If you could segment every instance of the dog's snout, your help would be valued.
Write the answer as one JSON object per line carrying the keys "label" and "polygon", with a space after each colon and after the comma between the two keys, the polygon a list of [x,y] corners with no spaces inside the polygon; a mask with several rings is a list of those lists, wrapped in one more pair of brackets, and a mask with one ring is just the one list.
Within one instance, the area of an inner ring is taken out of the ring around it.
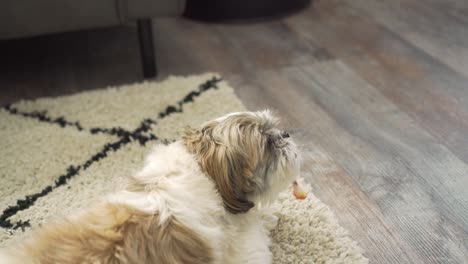
{"label": "dog's snout", "polygon": [[288,132],[284,131],[281,132],[281,137],[284,138],[289,138],[290,136]]}

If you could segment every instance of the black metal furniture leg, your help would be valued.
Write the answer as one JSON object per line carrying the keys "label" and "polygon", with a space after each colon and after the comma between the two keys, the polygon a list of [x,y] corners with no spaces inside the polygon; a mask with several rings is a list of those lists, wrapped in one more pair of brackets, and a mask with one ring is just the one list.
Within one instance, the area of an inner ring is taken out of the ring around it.
{"label": "black metal furniture leg", "polygon": [[151,19],[144,19],[140,20],[137,20],[138,35],[142,62],[143,70],[143,74],[144,78],[152,78],[156,76],[157,72],[155,58],[154,49],[152,28]]}

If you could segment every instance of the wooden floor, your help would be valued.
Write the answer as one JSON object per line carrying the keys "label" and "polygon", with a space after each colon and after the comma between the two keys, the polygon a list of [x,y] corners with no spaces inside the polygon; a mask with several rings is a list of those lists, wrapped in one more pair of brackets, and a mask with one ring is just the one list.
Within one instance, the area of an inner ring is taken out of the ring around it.
{"label": "wooden floor", "polygon": [[[292,129],[304,152],[303,175],[312,182],[314,194],[331,207],[341,223],[359,243],[372,263],[468,263],[468,2],[459,0],[347,0],[318,0],[306,10],[282,20],[246,25],[218,25],[198,23],[181,19],[163,19],[154,22],[155,41],[161,78],[174,74],[191,74],[213,71],[220,72],[236,90],[237,94],[250,109],[274,108],[285,121],[284,125]],[[0,43],[0,70],[1,104],[24,98],[59,95],[142,80],[135,27],[127,27],[63,34],[26,40],[19,40]]]}

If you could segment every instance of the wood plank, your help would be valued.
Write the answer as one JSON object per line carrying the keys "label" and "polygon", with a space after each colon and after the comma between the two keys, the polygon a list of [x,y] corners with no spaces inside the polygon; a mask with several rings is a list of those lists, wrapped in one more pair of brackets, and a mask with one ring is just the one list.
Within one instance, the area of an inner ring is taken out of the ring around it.
{"label": "wood plank", "polygon": [[[344,155],[342,148],[336,153],[343,165],[370,197],[378,203],[382,212],[394,227],[425,262],[451,261],[462,262],[468,254],[468,249],[457,243],[468,235],[468,194],[464,186],[468,186],[468,167],[424,130],[417,126],[414,121],[389,102],[374,89],[361,80],[342,64],[322,65],[305,68],[307,75],[304,79],[316,81],[312,86],[315,99],[322,108],[353,135],[373,148],[374,156],[379,158],[374,160],[367,156],[368,160],[356,167],[355,158],[350,159],[347,155],[356,155],[359,149]],[[367,184],[369,180],[380,173],[384,181]],[[365,169],[369,166],[374,166],[374,169]],[[370,173],[362,178],[362,173],[366,174]]]}
{"label": "wood plank", "polygon": [[310,43],[301,41],[295,32],[291,31],[280,21],[275,21],[252,24],[230,24],[226,25],[208,24],[181,19],[173,20],[163,20],[156,20],[154,26],[158,59],[164,67],[160,69],[163,75],[168,73],[175,74],[192,74],[198,72],[216,71],[222,74],[234,73],[248,73],[257,68],[267,69],[281,67],[287,65],[295,65],[308,63],[316,61],[329,59],[329,55],[324,50]]}
{"label": "wood plank", "polygon": [[468,94],[466,90],[468,83],[467,79],[453,71],[385,28],[364,16],[359,15],[345,6],[337,5],[337,1],[325,1],[308,11],[308,15],[295,17],[288,19],[287,24],[306,39],[325,47],[335,56],[346,62],[368,82],[378,89],[402,109],[407,112],[424,127],[450,148],[461,159],[468,163],[468,142],[465,138],[468,131]]}
{"label": "wood plank", "polygon": [[238,60],[229,52],[229,48],[227,42],[216,31],[215,25],[206,25],[182,19],[159,19],[154,21],[153,27],[158,65],[162,65],[159,70],[162,76],[170,74],[179,74],[183,75],[192,74],[216,70],[221,73],[235,71],[240,68]]}
{"label": "wood plank", "polygon": [[442,3],[442,1],[412,1],[408,0],[364,1],[347,1],[346,4],[361,11],[363,15],[374,19],[400,35],[407,41],[420,48],[438,60],[448,65],[458,72],[468,76],[468,31],[468,17],[466,11],[468,6],[465,1],[458,1],[458,4],[448,2]]}
{"label": "wood plank", "polygon": [[[348,230],[353,239],[355,239],[364,250],[365,256],[369,258],[371,263],[422,263],[407,247],[397,232],[387,223],[378,206],[365,195],[354,181],[344,170],[341,166],[328,155],[326,150],[315,144],[310,142],[311,135],[304,131],[300,136],[299,143],[302,143],[301,147],[303,160],[302,172],[304,177],[310,180],[314,188],[313,193],[326,202],[335,213],[340,224]],[[295,137],[299,137],[296,133]]]}
{"label": "wood plank", "polygon": [[311,136],[306,133],[300,135],[305,139],[298,139],[299,143],[302,143],[303,166],[302,170],[303,176],[310,180],[314,188],[314,194],[323,199],[335,214],[340,224],[349,231],[352,238],[357,241],[364,250],[364,255],[369,258],[371,263],[421,263],[411,251],[397,232],[387,223],[378,206],[368,198],[350,176],[328,155],[327,151],[323,149],[318,145],[308,142]]}

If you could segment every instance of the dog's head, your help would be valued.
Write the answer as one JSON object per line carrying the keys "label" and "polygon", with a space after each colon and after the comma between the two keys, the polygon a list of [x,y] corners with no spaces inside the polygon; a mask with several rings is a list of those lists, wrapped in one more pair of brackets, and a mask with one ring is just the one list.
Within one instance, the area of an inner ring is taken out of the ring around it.
{"label": "dog's head", "polygon": [[232,213],[243,213],[248,211],[257,203],[270,203],[277,197],[278,193],[284,189],[293,181],[299,170],[299,159],[296,147],[288,133],[277,128],[278,120],[268,111],[260,112],[243,112],[230,114],[208,122],[198,129],[187,128],[183,136],[183,142],[196,157],[205,173],[211,177],[217,186],[219,192],[223,199],[226,209]]}

